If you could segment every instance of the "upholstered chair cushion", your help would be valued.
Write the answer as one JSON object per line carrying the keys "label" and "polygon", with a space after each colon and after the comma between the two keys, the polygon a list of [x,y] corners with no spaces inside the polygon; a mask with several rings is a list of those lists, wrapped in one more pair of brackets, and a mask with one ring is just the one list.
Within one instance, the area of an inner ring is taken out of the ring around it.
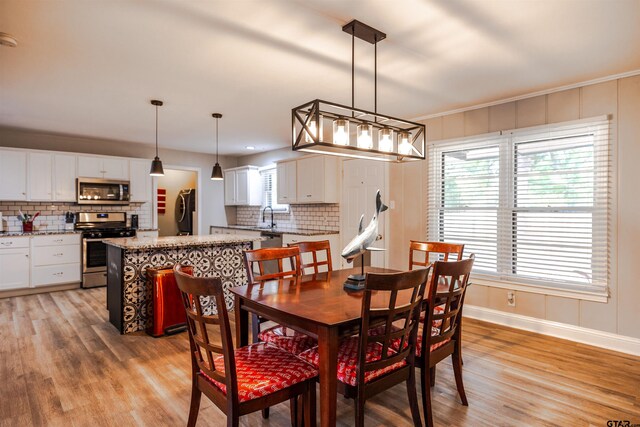
{"label": "upholstered chair cushion", "polygon": [[278,325],[260,332],[258,336],[261,341],[271,343],[284,350],[290,353],[297,355],[304,351],[316,346],[318,344],[316,339],[307,335],[286,327]]}
{"label": "upholstered chair cushion", "polygon": [[[265,343],[259,343],[235,349],[235,362],[236,366],[239,402],[243,402],[265,396],[314,377],[318,375],[318,370],[309,363],[271,344]],[[226,395],[226,385],[207,376],[201,371],[202,375]],[[224,372],[224,358],[220,355],[214,361],[217,370]]]}
{"label": "upholstered chair cushion", "polygon": [[[359,337],[353,336],[342,341],[338,350],[338,370],[337,377],[339,381],[352,386],[357,386],[357,381],[356,374],[358,354]],[[402,368],[407,363],[403,360],[385,368],[367,372],[365,376],[366,383],[387,373]],[[366,362],[372,362],[380,359],[382,352],[382,345],[378,343],[371,343],[367,346],[366,357]],[[299,357],[311,363],[315,366],[319,366],[319,357],[318,348],[315,347],[300,354]],[[389,355],[394,354],[394,350],[388,349]]]}

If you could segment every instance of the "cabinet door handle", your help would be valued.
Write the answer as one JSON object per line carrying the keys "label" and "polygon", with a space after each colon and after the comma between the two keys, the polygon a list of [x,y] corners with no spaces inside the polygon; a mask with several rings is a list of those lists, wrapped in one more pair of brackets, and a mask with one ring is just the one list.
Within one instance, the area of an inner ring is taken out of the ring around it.
{"label": "cabinet door handle", "polygon": [[63,239],[54,239],[54,242],[63,242]]}
{"label": "cabinet door handle", "polygon": [[11,246],[13,242],[9,241],[10,242],[2,242],[1,244],[4,246]]}
{"label": "cabinet door handle", "polygon": [[313,195],[309,194],[307,195],[306,196],[306,197],[310,197]]}
{"label": "cabinet door handle", "polygon": [[52,255],[58,257],[63,256],[63,253],[57,253]]}

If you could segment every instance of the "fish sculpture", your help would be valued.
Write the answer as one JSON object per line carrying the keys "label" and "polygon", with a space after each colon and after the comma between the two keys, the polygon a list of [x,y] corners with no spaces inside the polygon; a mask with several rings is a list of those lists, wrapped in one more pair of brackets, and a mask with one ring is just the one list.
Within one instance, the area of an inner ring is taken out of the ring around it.
{"label": "fish sculpture", "polygon": [[343,250],[341,256],[349,263],[358,256],[362,254],[367,250],[372,251],[381,251],[385,249],[370,247],[374,242],[381,239],[382,237],[378,232],[378,220],[380,214],[389,208],[382,203],[380,191],[379,189],[376,194],[376,211],[367,227],[363,229],[364,213],[360,218],[358,235],[349,242]]}

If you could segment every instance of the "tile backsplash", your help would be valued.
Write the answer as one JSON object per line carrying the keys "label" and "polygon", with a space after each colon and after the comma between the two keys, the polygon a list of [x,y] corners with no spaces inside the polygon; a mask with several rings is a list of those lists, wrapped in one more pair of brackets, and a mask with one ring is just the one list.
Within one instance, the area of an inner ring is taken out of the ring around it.
{"label": "tile backsplash", "polygon": [[64,213],[68,211],[75,212],[85,211],[96,212],[119,212],[123,211],[127,213],[127,221],[129,224],[131,215],[135,214],[139,215],[139,228],[151,228],[152,224],[152,203],[133,203],[123,206],[102,206],[98,205],[90,206],[81,206],[71,202],[36,202],[14,201],[0,201],[0,212],[2,213],[3,231],[12,232],[18,232],[22,230],[22,224],[17,218],[20,209],[24,214],[35,215],[38,211],[40,214],[34,223],[34,231],[56,231],[63,230],[65,226]]}
{"label": "tile backsplash", "polygon": [[[290,209],[288,213],[274,213],[274,221],[278,227],[288,229],[306,229],[326,231],[339,231],[340,225],[340,215],[339,204],[308,204],[304,205],[290,205]],[[237,208],[237,225],[248,225],[250,226],[262,224],[262,208],[255,206],[242,206]],[[265,218],[267,223],[270,221],[270,213],[268,210]]]}

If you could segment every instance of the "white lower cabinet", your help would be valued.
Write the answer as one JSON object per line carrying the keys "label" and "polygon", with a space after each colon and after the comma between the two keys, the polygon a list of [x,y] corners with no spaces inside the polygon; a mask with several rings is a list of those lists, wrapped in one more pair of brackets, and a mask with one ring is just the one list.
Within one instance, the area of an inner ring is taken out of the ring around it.
{"label": "white lower cabinet", "polygon": [[253,242],[253,249],[257,249],[261,248],[261,241],[259,240],[261,237],[261,232],[252,230],[239,229],[231,228],[224,227],[210,226],[210,234],[215,235],[240,235],[252,237],[255,237],[257,240]]}
{"label": "white lower cabinet", "polygon": [[78,264],[80,257],[80,244],[76,245],[56,246],[34,246],[31,252],[32,262],[34,266],[46,266],[64,264]]}
{"label": "white lower cabinet", "polygon": [[42,286],[48,286],[58,284],[78,282],[80,281],[80,265],[76,263],[77,264],[63,264],[43,266],[37,266],[32,268],[31,279],[31,283],[33,287]]}
{"label": "white lower cabinet", "polygon": [[33,236],[31,242],[31,286],[45,286],[66,283],[81,282],[81,261],[80,238],[80,234],[69,234],[67,235],[55,235]]}
{"label": "white lower cabinet", "polygon": [[0,238],[0,290],[6,290],[24,288],[28,288],[30,284],[30,278],[29,241],[29,237],[18,237],[14,238]]}
{"label": "white lower cabinet", "polygon": [[156,238],[160,235],[159,234],[158,230],[145,230],[141,231],[136,231],[136,238],[144,239],[149,238]]}
{"label": "white lower cabinet", "polygon": [[67,283],[81,282],[81,251],[79,234],[61,234],[59,235],[25,236],[0,238],[0,290],[8,290],[23,289]]}
{"label": "white lower cabinet", "polygon": [[210,234],[235,234],[235,230],[230,228],[223,227],[219,227],[211,226],[210,229]]}

